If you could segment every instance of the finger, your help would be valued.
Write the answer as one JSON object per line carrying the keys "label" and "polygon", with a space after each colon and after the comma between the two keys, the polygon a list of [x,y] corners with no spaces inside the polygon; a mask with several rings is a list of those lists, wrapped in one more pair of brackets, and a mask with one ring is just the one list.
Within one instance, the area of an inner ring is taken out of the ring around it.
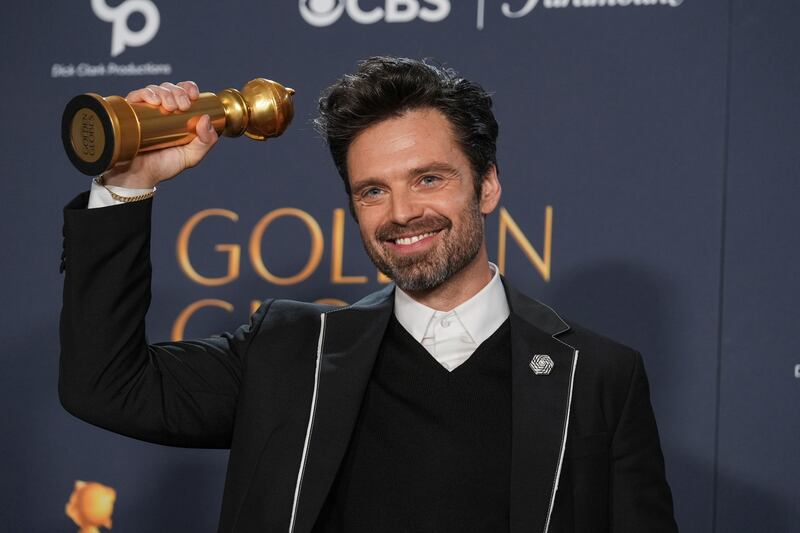
{"label": "finger", "polygon": [[196,83],[192,81],[183,81],[176,84],[183,88],[188,94],[191,100],[196,100],[199,96],[200,92],[198,87]]}
{"label": "finger", "polygon": [[169,82],[164,82],[159,86],[169,91],[172,95],[179,109],[185,111],[189,109],[191,105],[191,102],[185,89]]}
{"label": "finger", "polygon": [[149,85],[146,87],[159,96],[161,101],[161,105],[165,110],[170,111],[174,111],[178,107],[174,97],[170,91],[162,87],[155,85]]}
{"label": "finger", "polygon": [[149,104],[156,105],[160,105],[161,101],[160,97],[156,95],[153,91],[148,88],[143,88],[136,90],[132,91],[126,96],[126,100],[132,103],[141,102],[145,102]]}

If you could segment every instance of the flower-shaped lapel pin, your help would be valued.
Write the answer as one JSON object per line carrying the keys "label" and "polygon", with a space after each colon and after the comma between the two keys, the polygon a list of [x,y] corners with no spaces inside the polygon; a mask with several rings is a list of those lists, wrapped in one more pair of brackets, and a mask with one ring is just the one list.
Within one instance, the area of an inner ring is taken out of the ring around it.
{"label": "flower-shaped lapel pin", "polygon": [[545,354],[537,354],[533,356],[533,357],[529,365],[530,367],[536,375],[549,375],[553,368],[554,363],[550,356]]}

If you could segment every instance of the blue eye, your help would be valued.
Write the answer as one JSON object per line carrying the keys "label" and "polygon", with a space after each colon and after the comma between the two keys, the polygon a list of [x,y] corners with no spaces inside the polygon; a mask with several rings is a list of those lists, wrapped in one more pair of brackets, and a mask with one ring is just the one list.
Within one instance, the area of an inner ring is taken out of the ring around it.
{"label": "blue eye", "polygon": [[377,198],[383,194],[383,190],[377,187],[369,187],[360,192],[359,196],[363,200],[372,200]]}
{"label": "blue eye", "polygon": [[420,182],[424,185],[431,185],[439,181],[441,179],[437,176],[431,175],[426,175],[421,178]]}

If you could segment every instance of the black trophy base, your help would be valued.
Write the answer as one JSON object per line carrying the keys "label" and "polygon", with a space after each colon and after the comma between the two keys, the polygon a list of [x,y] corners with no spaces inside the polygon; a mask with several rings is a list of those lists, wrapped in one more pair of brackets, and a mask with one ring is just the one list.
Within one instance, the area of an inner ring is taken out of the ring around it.
{"label": "black trophy base", "polygon": [[101,101],[102,97],[88,94],[82,94],[71,99],[66,106],[62,118],[61,136],[64,148],[71,163],[82,173],[91,176],[98,176],[113,166],[113,161],[115,138],[114,131],[109,112]]}

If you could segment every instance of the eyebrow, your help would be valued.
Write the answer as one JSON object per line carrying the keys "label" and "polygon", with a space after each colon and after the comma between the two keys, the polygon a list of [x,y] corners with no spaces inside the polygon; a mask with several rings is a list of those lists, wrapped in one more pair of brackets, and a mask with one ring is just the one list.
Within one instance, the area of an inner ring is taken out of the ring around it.
{"label": "eyebrow", "polygon": [[[410,177],[433,172],[445,172],[458,175],[459,173],[456,168],[449,164],[441,162],[433,162],[431,163],[410,169],[406,175]],[[368,187],[384,185],[386,180],[374,177],[370,177],[353,183],[351,189],[353,193]]]}
{"label": "eyebrow", "polygon": [[424,174],[430,172],[449,172],[454,174],[458,174],[458,170],[454,167],[447,163],[437,162],[433,162],[433,163],[412,169],[409,171],[409,175],[417,175]]}
{"label": "eyebrow", "polygon": [[384,184],[384,181],[377,178],[366,178],[355,183],[351,184],[351,193],[354,194],[366,188],[374,186],[380,186]]}

